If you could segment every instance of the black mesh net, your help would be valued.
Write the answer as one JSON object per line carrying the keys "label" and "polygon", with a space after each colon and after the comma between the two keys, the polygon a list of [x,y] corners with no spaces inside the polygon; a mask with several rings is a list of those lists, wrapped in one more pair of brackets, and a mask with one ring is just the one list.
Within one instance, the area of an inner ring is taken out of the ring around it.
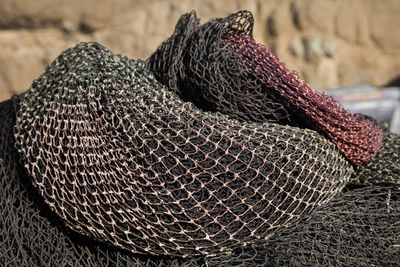
{"label": "black mesh net", "polygon": [[0,104],[0,266],[28,266],[80,266],[85,267],[140,266],[163,266],[167,267],[180,266],[198,266],[199,262],[165,257],[161,258],[135,255],[100,243],[81,236],[70,231],[65,227],[65,223],[59,217],[52,213],[35,188],[33,188],[29,177],[19,163],[20,159],[14,147],[14,141],[13,128],[15,124],[15,108],[19,99],[15,98]]}
{"label": "black mesh net", "polygon": [[279,103],[271,99],[269,95],[261,92],[257,77],[247,70],[245,65],[238,54],[225,45],[223,37],[227,34],[237,32],[252,33],[253,19],[252,14],[244,10],[224,18],[214,19],[200,26],[196,13],[193,11],[182,16],[178,22],[172,36],[160,45],[153,55],[148,59],[147,64],[150,70],[154,73],[156,78],[170,89],[178,94],[184,100],[192,102],[203,110],[218,111],[240,121],[273,122],[297,124],[291,117],[290,113]]}
{"label": "black mesh net", "polygon": [[400,135],[392,133],[385,131],[383,135],[382,145],[376,156],[359,167],[357,167],[354,173],[352,181],[353,183],[364,184],[373,184],[385,181],[388,182],[400,184]]}
{"label": "black mesh net", "polygon": [[270,239],[258,242],[210,257],[181,259],[168,257],[138,256],[91,240],[69,231],[61,220],[50,211],[32,185],[24,169],[18,163],[20,158],[14,148],[13,127],[15,123],[15,109],[19,98],[15,98],[11,101],[0,103],[0,226],[0,262],[6,266],[156,266],[305,266],[347,266],[351,265],[364,266],[397,266],[400,258],[400,189],[398,185],[385,185],[365,187],[353,190],[332,200],[325,206],[319,208],[310,215],[306,215],[293,226],[279,230]]}
{"label": "black mesh net", "polygon": [[48,204],[74,231],[137,253],[175,255],[192,255],[214,253],[258,239],[264,238],[334,197],[348,182],[353,169],[331,142],[311,130],[273,124],[240,123],[218,114],[204,113],[163,86],[140,64],[127,58],[113,53],[97,43],[83,43],[62,53],[32,85],[26,93],[18,111],[15,130],[16,144],[33,183]]}
{"label": "black mesh net", "polygon": [[399,200],[400,190],[398,186],[372,186],[353,190],[331,201],[327,206],[319,208],[311,215],[303,217],[295,226],[280,230],[269,240],[238,248],[230,252],[203,259],[172,259],[167,257],[157,258],[134,255],[87,239],[67,231],[62,221],[57,219],[44,204],[42,199],[31,186],[25,172],[18,164],[19,159],[14,147],[13,128],[15,121],[14,102],[8,101],[0,104],[0,221],[2,227],[0,233],[0,262],[6,266],[211,266],[337,266],[341,265],[374,266],[397,266],[400,256],[400,204]]}
{"label": "black mesh net", "polygon": [[229,253],[211,257],[206,260],[208,266],[399,266],[400,260],[400,186],[387,184],[362,187],[348,192],[332,200],[325,206],[320,208],[311,214],[302,217],[298,223],[292,227],[280,229],[276,234],[269,239],[236,249]]}

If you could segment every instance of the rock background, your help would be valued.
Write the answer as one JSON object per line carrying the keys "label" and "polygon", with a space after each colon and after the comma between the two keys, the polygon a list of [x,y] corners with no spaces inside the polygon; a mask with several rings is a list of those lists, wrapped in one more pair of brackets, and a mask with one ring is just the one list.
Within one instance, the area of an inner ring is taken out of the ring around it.
{"label": "rock background", "polygon": [[254,33],[256,40],[266,45],[284,61],[290,69],[294,69],[301,75],[315,88],[327,88],[365,83],[369,83],[377,86],[384,85],[400,76],[400,0],[224,0],[117,0],[113,1],[99,0],[0,0],[0,102],[13,94],[25,91],[51,61],[64,50],[82,41],[98,41],[115,52],[124,54],[130,57],[146,59],[159,44],[171,34],[180,15],[194,9],[203,22],[214,17],[222,17],[241,9],[246,9],[253,12],[256,21]]}

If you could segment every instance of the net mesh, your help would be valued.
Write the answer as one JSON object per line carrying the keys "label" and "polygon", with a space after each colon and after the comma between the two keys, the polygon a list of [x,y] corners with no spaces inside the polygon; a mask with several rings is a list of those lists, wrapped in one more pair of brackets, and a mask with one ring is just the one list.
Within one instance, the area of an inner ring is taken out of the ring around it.
{"label": "net mesh", "polygon": [[217,114],[203,112],[165,88],[144,68],[144,64],[113,53],[97,43],[83,43],[62,53],[33,84],[25,94],[18,111],[15,129],[16,145],[25,167],[35,186],[51,209],[72,229],[79,233],[137,253],[187,256],[220,252],[265,237],[333,198],[348,182],[353,168],[332,143],[314,131],[269,123],[242,123]]}
{"label": "net mesh", "polygon": [[52,212],[32,185],[28,175],[20,164],[20,158],[14,147],[14,137],[13,128],[15,124],[15,109],[18,104],[18,97],[8,101],[0,103],[0,238],[0,262],[2,266],[16,267],[25,266],[55,266],[116,267],[129,266],[133,267],[156,266],[172,267],[177,266],[197,266],[202,263],[193,260],[189,261],[181,259],[165,257],[161,258],[135,255],[83,237],[68,230],[61,219]]}
{"label": "net mesh", "polygon": [[388,131],[384,131],[382,145],[376,156],[362,165],[356,168],[352,178],[352,183],[359,184],[374,184],[382,182],[386,182],[400,184],[400,136],[397,134],[391,133]]}
{"label": "net mesh", "polygon": [[267,49],[262,45],[256,42],[250,35],[244,34],[234,34],[225,37],[227,45],[240,55],[247,67],[251,72],[255,73],[260,82],[263,87],[262,91],[269,94],[274,99],[280,102],[310,128],[314,129],[328,137],[333,141],[349,160],[356,165],[360,165],[365,162],[374,157],[381,145],[382,141],[382,130],[378,122],[370,117],[356,113],[350,113],[344,109],[337,100],[322,93],[319,93],[313,90],[302,80],[292,72],[286,69],[283,63]]}
{"label": "net mesh", "polygon": [[339,198],[332,200],[328,206],[320,208],[311,215],[301,219],[296,226],[280,230],[269,240],[238,248],[227,254],[222,254],[204,259],[180,259],[140,257],[75,236],[66,230],[62,222],[54,220],[54,217],[24,177],[25,173],[18,165],[18,157],[13,147],[13,128],[15,117],[12,101],[0,103],[0,223],[3,227],[0,233],[0,261],[6,266],[251,266],[320,265],[327,266],[352,265],[363,266],[396,266],[400,257],[399,223],[400,221],[399,186],[381,186],[367,187],[349,192]]}
{"label": "net mesh", "polygon": [[187,259],[164,257],[138,256],[91,240],[75,234],[67,230],[63,221],[58,219],[43,202],[42,198],[32,186],[26,172],[18,163],[20,159],[14,147],[13,128],[15,124],[15,108],[18,102],[18,97],[10,101],[0,103],[0,226],[0,262],[5,266],[135,266],[270,266],[346,266],[350,265],[365,266],[397,266],[400,256],[400,189],[398,185],[382,185],[359,188],[334,199],[325,206],[318,208],[313,214],[304,216],[296,224],[278,231],[268,240],[237,248],[230,252],[204,258],[191,258]]}
{"label": "net mesh", "polygon": [[264,46],[255,42],[252,36],[253,18],[250,12],[242,11],[224,18],[211,20],[200,27],[195,12],[184,15],[178,23],[174,33],[171,38],[164,42],[148,60],[148,66],[162,83],[168,85],[184,99],[191,101],[204,110],[216,110],[240,120],[262,122],[269,121],[309,128],[315,130],[324,135],[334,142],[346,157],[355,165],[360,165],[374,157],[381,145],[382,139],[382,131],[378,123],[374,119],[360,114],[350,113],[343,108],[337,100],[322,93],[312,90],[295,72],[289,71],[283,63]]}
{"label": "net mesh", "polygon": [[180,18],[171,37],[160,45],[147,61],[148,68],[152,71],[158,80],[180,96],[184,100],[192,102],[203,110],[218,111],[240,121],[251,122],[274,122],[283,124],[288,123],[295,124],[289,113],[280,103],[273,101],[265,94],[257,94],[257,97],[249,97],[252,91],[257,91],[255,80],[251,73],[246,72],[246,67],[237,53],[235,53],[225,45],[217,45],[227,32],[241,32],[252,33],[253,17],[247,11],[241,11],[224,19],[213,19],[201,26],[195,12],[194,11],[184,15]]}
{"label": "net mesh", "polygon": [[218,255],[207,259],[208,266],[398,266],[400,258],[400,185],[383,184],[364,187],[352,190],[333,200],[313,213],[302,217],[298,223],[292,227],[283,228],[268,240],[235,249],[231,253]]}

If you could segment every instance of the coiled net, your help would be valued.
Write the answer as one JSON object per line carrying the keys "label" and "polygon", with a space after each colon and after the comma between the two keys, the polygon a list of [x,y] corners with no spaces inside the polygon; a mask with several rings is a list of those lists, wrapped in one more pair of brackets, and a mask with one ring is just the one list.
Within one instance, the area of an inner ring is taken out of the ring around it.
{"label": "coiled net", "polygon": [[83,43],[62,53],[31,86],[20,103],[15,128],[16,145],[25,167],[34,184],[51,209],[73,230],[89,237],[137,253],[187,256],[220,252],[266,237],[331,199],[347,184],[353,169],[333,144],[314,131],[269,123],[261,124],[241,123],[217,114],[206,113],[185,102],[163,86],[139,63],[113,53],[97,43]]}
{"label": "coiled net", "polygon": [[382,131],[378,123],[372,118],[359,114],[350,113],[343,108],[337,100],[324,94],[312,90],[298,75],[288,70],[282,62],[265,47],[255,42],[252,36],[253,18],[250,12],[242,11],[224,18],[211,20],[200,27],[195,12],[184,15],[178,23],[174,33],[171,38],[164,42],[148,60],[148,66],[162,83],[168,85],[184,99],[193,101],[197,106],[204,110],[216,110],[242,121],[277,122],[281,124],[297,125],[315,130],[332,140],[349,161],[356,165],[360,165],[375,156],[382,143]]}

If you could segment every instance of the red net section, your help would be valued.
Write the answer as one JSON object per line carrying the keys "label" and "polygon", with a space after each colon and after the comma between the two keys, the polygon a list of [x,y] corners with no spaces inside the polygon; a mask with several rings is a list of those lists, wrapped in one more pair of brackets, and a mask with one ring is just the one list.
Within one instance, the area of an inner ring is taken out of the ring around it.
{"label": "red net section", "polygon": [[382,141],[382,131],[380,126],[374,119],[360,114],[350,113],[343,108],[337,100],[322,93],[319,93],[310,88],[305,82],[292,72],[287,69],[284,64],[265,47],[254,40],[250,35],[244,34],[231,35],[225,36],[226,44],[241,56],[242,59],[250,70],[255,73],[260,83],[261,91],[280,103],[303,121],[308,127],[317,131],[329,137],[338,147],[350,161],[357,165],[359,165],[374,157],[381,145]]}
{"label": "red net section", "polygon": [[266,237],[333,198],[348,182],[353,168],[342,156],[335,145],[314,131],[275,124],[241,123],[221,115],[201,111],[160,84],[142,64],[116,54],[95,43],[83,43],[62,53],[32,85],[21,102],[15,127],[16,146],[32,182],[50,207],[71,229],[92,238],[134,252],[148,254],[181,255],[185,256],[220,252]]}
{"label": "red net section", "polygon": [[185,100],[193,102],[196,106],[204,110],[218,111],[231,117],[242,121],[273,122],[312,129],[332,140],[343,153],[349,161],[356,165],[360,165],[374,157],[382,143],[382,130],[375,120],[360,114],[349,113],[333,98],[313,90],[300,78],[293,72],[289,71],[281,61],[263,46],[255,42],[252,36],[253,18],[250,12],[242,11],[223,18],[211,20],[200,26],[196,14],[192,12],[183,16],[176,26],[174,34],[160,46],[157,50],[148,60],[147,64],[160,82],[171,87],[175,91]]}

